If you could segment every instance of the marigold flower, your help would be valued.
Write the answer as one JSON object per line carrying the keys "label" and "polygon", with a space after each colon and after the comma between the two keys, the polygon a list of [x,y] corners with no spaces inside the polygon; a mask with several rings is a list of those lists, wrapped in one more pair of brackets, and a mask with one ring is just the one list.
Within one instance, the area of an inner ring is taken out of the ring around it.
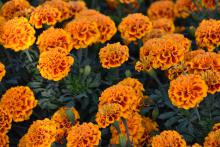
{"label": "marigold flower", "polygon": [[168,69],[167,75],[169,80],[172,80],[176,78],[182,74],[182,73],[186,72],[186,68],[184,64],[185,63],[179,63],[181,64],[177,64]]}
{"label": "marigold flower", "polygon": [[7,109],[6,111],[1,105],[0,107],[0,134],[6,134],[9,130],[11,128],[12,118]]}
{"label": "marigold flower", "polygon": [[211,131],[205,139],[204,146],[205,147],[219,147],[220,145],[220,139],[219,138],[220,134],[220,130],[215,130],[217,131]]}
{"label": "marigold flower", "polygon": [[18,122],[25,121],[23,120],[28,120],[30,116],[32,113],[32,109],[36,107],[38,102],[35,98],[33,91],[28,87],[24,86],[17,86],[9,89],[4,93],[1,99],[1,103],[3,108],[7,110],[8,110],[9,114],[13,116],[12,117],[13,121]]}
{"label": "marigold flower", "polygon": [[120,85],[114,85],[104,90],[99,98],[99,106],[101,106],[109,103],[113,103],[120,104],[122,107],[122,116],[126,118],[130,115],[129,114],[133,113],[135,107],[131,104],[134,104],[137,99],[138,99],[134,89],[129,86],[125,86],[118,84]]}
{"label": "marigold flower", "polygon": [[173,33],[175,30],[175,26],[173,20],[165,18],[159,18],[159,19],[152,21],[153,25],[153,29],[159,29],[163,30],[167,33]]}
{"label": "marigold flower", "polygon": [[198,28],[196,30],[195,35],[196,39],[196,43],[201,47],[209,49],[207,50],[209,51],[213,51],[216,47],[220,46],[220,20],[217,20],[211,19],[209,20],[204,20],[200,23]]}
{"label": "marigold flower", "polygon": [[216,123],[213,127],[212,130],[215,131],[220,130],[220,123]]}
{"label": "marigold flower", "polygon": [[0,61],[0,83],[1,81],[5,75],[6,73],[5,67],[4,64],[3,65]]}
{"label": "marigold flower", "polygon": [[73,126],[72,121],[71,123],[67,116],[66,113],[67,110],[71,110],[72,114],[73,112],[74,118],[74,122],[75,120],[74,124],[78,124],[79,122],[79,118],[80,118],[79,114],[75,108],[74,107],[70,108],[64,107],[62,107],[54,113],[51,119],[53,121],[56,123],[57,123],[57,130],[59,131],[56,136],[56,140],[57,142],[61,142],[62,138],[67,136],[68,130]]}
{"label": "marigold flower", "polygon": [[175,19],[174,18],[174,5],[173,1],[169,1],[165,0],[167,1],[159,1],[153,2],[150,6],[147,11],[147,13],[150,19],[155,20],[161,18]]}
{"label": "marigold flower", "polygon": [[0,143],[1,147],[9,147],[9,137],[5,134],[1,134],[0,132]]}
{"label": "marigold flower", "polygon": [[142,42],[144,43],[149,40],[155,38],[160,38],[167,33],[162,29],[153,29],[142,38]]}
{"label": "marigold flower", "polygon": [[186,144],[186,142],[178,132],[170,130],[166,130],[168,131],[164,131],[158,135],[154,136],[152,140],[152,147],[170,146],[171,147],[184,147],[188,146]]}
{"label": "marigold flower", "polygon": [[127,4],[131,4],[136,2],[138,0],[118,0],[122,3]]}
{"label": "marigold flower", "polygon": [[75,49],[86,48],[94,43],[96,43],[98,40],[100,36],[100,35],[97,24],[94,22],[90,21],[86,19],[77,19],[72,21],[66,25],[65,30],[70,33],[72,38],[73,44],[73,46]]}
{"label": "marigold flower", "polygon": [[0,39],[0,43],[2,43],[5,48],[10,48],[17,52],[18,51],[19,51],[27,49],[31,46],[32,46],[35,41],[35,35],[34,37],[35,32],[34,28],[29,24],[27,19],[23,17],[19,17],[21,18],[15,18],[8,21],[4,23],[2,27],[0,29],[1,34]]}
{"label": "marigold flower", "polygon": [[101,131],[100,133],[99,129],[98,125],[97,125],[90,123],[84,123],[81,125],[77,125],[72,127],[70,131],[68,132],[67,141],[67,147],[80,147],[84,146],[88,147],[92,147],[99,144],[99,140],[101,139]]}
{"label": "marigold flower", "polygon": [[48,5],[41,5],[37,7],[31,14],[29,22],[33,25],[35,26],[35,28],[39,29],[43,27],[43,25],[54,25],[59,21],[61,21],[61,13],[58,9]]}
{"label": "marigold flower", "polygon": [[113,9],[118,8],[116,7],[120,4],[119,1],[115,0],[105,0],[109,8]]}
{"label": "marigold flower", "polygon": [[69,33],[68,34],[65,30],[51,27],[52,28],[50,28],[46,30],[38,36],[37,44],[40,50],[40,53],[43,53],[44,51],[48,51],[48,48],[55,48],[60,47],[64,49],[62,51],[67,54],[69,54],[72,49],[72,39]]}
{"label": "marigold flower", "polygon": [[[202,5],[206,8],[214,10],[216,8],[217,4],[216,5],[216,0],[202,0],[201,3],[202,1]],[[219,1],[219,3],[220,3],[220,2]]]}
{"label": "marigold flower", "polygon": [[196,143],[191,146],[193,147],[202,147],[200,144]]}
{"label": "marigold flower", "polygon": [[32,9],[32,7],[27,0],[11,0],[9,1],[8,1],[5,3],[4,4],[1,8],[1,12],[0,10],[1,15],[5,17],[8,20],[14,18],[14,17],[23,16],[24,12],[28,10],[28,9]]}
{"label": "marigold flower", "polygon": [[100,106],[96,115],[96,121],[98,125],[100,128],[104,128],[108,127],[108,126],[116,121],[118,121],[121,117],[122,114],[121,109],[122,109],[120,104],[112,103],[108,103],[110,104],[105,104]]}
{"label": "marigold flower", "polygon": [[193,108],[198,106],[199,104],[207,95],[208,88],[205,82],[201,77],[197,75],[190,74],[188,75],[181,75],[174,80],[171,81],[170,86],[168,93],[169,93],[169,97],[173,105],[177,106],[179,108],[188,109]]}
{"label": "marigold flower", "polygon": [[26,142],[26,134],[22,136],[22,137],[19,141],[18,147],[27,147]]}
{"label": "marigold flower", "polygon": [[127,46],[126,45],[122,45],[118,42],[119,43],[110,44],[106,44],[108,45],[100,49],[99,54],[99,58],[103,68],[107,68],[108,69],[121,66],[124,62],[128,60],[129,54],[129,50]]}
{"label": "marigold flower", "polygon": [[118,28],[121,34],[121,37],[127,42],[136,41],[137,39],[141,39],[143,37],[152,30],[152,24],[148,17],[143,15],[140,13],[136,13],[134,14],[129,14],[127,17],[123,18],[122,22],[120,23]]}
{"label": "marigold flower", "polygon": [[190,14],[192,11],[196,11],[197,9],[195,5],[192,0],[177,0],[175,4],[175,10],[174,8],[175,14],[175,16],[181,18],[188,18],[186,17],[190,16]]}
{"label": "marigold flower", "polygon": [[70,18],[71,16],[70,5],[69,3],[62,0],[49,0],[51,1],[47,1],[43,4],[46,5],[48,5],[54,8],[56,8],[61,12],[61,16],[59,17],[61,17],[59,21],[62,21]]}
{"label": "marigold flower", "polygon": [[68,2],[70,6],[70,9],[71,17],[75,16],[80,12],[87,9],[86,3],[83,1],[70,1]]}
{"label": "marigold flower", "polygon": [[197,49],[199,50],[195,50],[187,52],[184,57],[184,61],[187,62],[192,60],[192,59],[198,55],[206,54],[205,53],[205,51],[201,49]]}
{"label": "marigold flower", "polygon": [[[47,119],[42,120],[38,120],[33,122],[33,123],[28,130],[27,134],[25,134],[25,137],[20,140],[20,147],[50,147],[51,145],[55,140],[56,132],[57,134],[56,124],[55,122],[50,120],[46,118]],[[24,143],[26,144],[23,144]]]}
{"label": "marigold flower", "polygon": [[44,52],[40,55],[38,64],[37,68],[38,68],[42,77],[49,80],[58,81],[62,79],[67,76],[70,70],[70,69],[74,62],[74,58],[70,56],[68,56],[64,53],[60,52],[57,50],[52,50]]}

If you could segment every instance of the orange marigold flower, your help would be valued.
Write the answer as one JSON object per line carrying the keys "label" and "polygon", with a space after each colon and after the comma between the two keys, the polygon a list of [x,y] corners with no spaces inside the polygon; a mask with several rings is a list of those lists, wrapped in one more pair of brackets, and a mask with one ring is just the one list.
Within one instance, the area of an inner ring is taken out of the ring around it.
{"label": "orange marigold flower", "polygon": [[164,131],[158,135],[154,136],[152,140],[152,147],[160,147],[164,146],[177,147],[187,147],[186,142],[178,132],[170,130],[166,130],[168,131]]}
{"label": "orange marigold flower", "polygon": [[147,13],[150,19],[155,20],[161,18],[175,19],[174,18],[174,3],[173,1],[169,1],[165,0],[167,1],[157,1],[152,3],[147,11]]}
{"label": "orange marigold flower", "polygon": [[99,14],[102,14],[98,11],[93,9],[86,9],[82,11],[76,15],[76,18],[79,19],[86,17],[88,18],[91,17],[95,16]]}
{"label": "orange marigold flower", "polygon": [[98,111],[96,115],[96,121],[98,125],[100,128],[104,128],[108,127],[108,126],[116,121],[118,121],[121,117],[122,113],[121,110],[122,108],[120,104],[114,103],[108,103],[110,104],[106,104],[99,106],[99,107]]}
{"label": "orange marigold flower", "polygon": [[173,105],[177,106],[179,108],[188,109],[192,108],[197,107],[202,100],[207,96],[208,88],[205,82],[201,77],[197,75],[190,74],[188,75],[181,75],[174,80],[171,81],[168,93],[169,93],[169,97]]}
{"label": "orange marigold flower", "polygon": [[11,128],[12,118],[7,109],[6,111],[1,105],[0,107],[0,134],[6,134],[9,130]]}
{"label": "orange marigold flower", "polygon": [[26,16],[24,15],[23,14],[30,9],[34,9],[33,8],[29,3],[27,0],[11,0],[9,1],[8,1],[1,7],[0,14],[6,18],[7,20],[11,19],[15,17],[22,16]]}
{"label": "orange marigold flower", "polygon": [[216,47],[220,46],[220,20],[217,20],[211,19],[209,20],[204,20],[200,23],[198,28],[196,30],[195,35],[196,39],[196,43],[201,47],[209,49],[207,50],[209,51],[213,51]]}
{"label": "orange marigold flower", "polygon": [[206,54],[205,53],[205,51],[201,49],[197,49],[199,50],[195,50],[187,52],[184,57],[184,61],[187,62],[192,60],[192,59],[198,55]]}
{"label": "orange marigold flower", "polygon": [[9,147],[9,137],[5,134],[1,134],[0,132],[0,146],[3,147]]}
{"label": "orange marigold flower", "polygon": [[137,96],[134,89],[129,86],[118,85],[114,85],[104,90],[99,98],[99,106],[104,105],[109,103],[113,103],[120,104],[122,107],[122,116],[126,118],[130,115],[129,114],[133,113],[136,109],[134,110],[133,111],[134,107],[132,104],[137,100]]}
{"label": "orange marigold flower", "polygon": [[17,122],[21,122],[25,120],[28,120],[30,116],[32,113],[33,107],[34,109],[37,105],[37,101],[38,102],[35,98],[33,91],[28,87],[24,86],[17,86],[9,89],[4,93],[1,99],[1,101],[2,107],[6,109],[12,116],[13,121]]}
{"label": "orange marigold flower", "polygon": [[59,21],[61,21],[61,13],[58,9],[48,5],[42,5],[38,6],[31,14],[29,23],[30,22],[33,25],[38,29],[43,27],[43,25],[54,25]]}
{"label": "orange marigold flower", "polygon": [[185,63],[179,63],[181,64],[177,64],[168,69],[167,74],[169,80],[172,80],[176,78],[182,74],[182,73],[186,72],[186,68],[184,64]]}
{"label": "orange marigold flower", "polygon": [[205,147],[219,147],[220,145],[220,139],[219,138],[220,134],[220,130],[215,130],[217,131],[211,131],[205,139],[204,146]]}
{"label": "orange marigold flower", "polygon": [[44,51],[48,51],[48,48],[55,48],[60,47],[64,49],[62,51],[67,54],[69,54],[72,49],[72,39],[69,33],[68,34],[65,30],[51,27],[52,28],[50,28],[46,30],[38,36],[37,44],[40,50],[40,53],[43,53]]}
{"label": "orange marigold flower", "polygon": [[26,135],[27,134],[23,135],[21,139],[19,141],[18,147],[27,147],[26,142],[27,142],[26,139]]}
{"label": "orange marigold flower", "polygon": [[175,26],[173,20],[165,18],[159,18],[159,19],[152,21],[153,25],[153,29],[159,29],[163,30],[167,33],[173,33],[175,30]]}
{"label": "orange marigold flower", "polygon": [[197,9],[195,5],[192,0],[177,0],[175,4],[175,10],[174,8],[175,14],[175,16],[181,18],[188,18],[186,17],[190,16],[190,14],[192,11],[196,11]]}
{"label": "orange marigold flower", "polygon": [[74,58],[70,56],[68,56],[64,53],[60,52],[57,50],[52,50],[44,52],[40,55],[38,64],[37,68],[39,69],[41,76],[45,78],[46,79],[51,80],[58,81],[62,79],[67,76],[70,70],[70,69],[74,62]]}
{"label": "orange marigold flower", "polygon": [[3,65],[0,61],[0,83],[1,81],[5,75],[6,73],[5,67],[4,64]]}
{"label": "orange marigold flower", "polygon": [[90,21],[86,19],[77,19],[70,22],[66,25],[65,30],[70,33],[72,38],[73,44],[73,46],[75,49],[86,48],[94,43],[96,43],[98,40],[100,36],[100,35],[97,24],[94,22]]}
{"label": "orange marigold flower", "polygon": [[62,107],[54,113],[51,119],[53,121],[56,123],[57,123],[57,130],[59,131],[56,136],[56,141],[58,142],[62,142],[62,138],[67,136],[68,131],[73,125],[72,123],[68,118],[65,111],[70,110],[74,116],[74,124],[78,124],[79,122],[79,118],[80,118],[79,114],[75,108],[74,107],[70,108],[64,107]]}
{"label": "orange marigold flower", "polygon": [[70,9],[71,17],[76,16],[76,14],[77,14],[82,11],[87,9],[86,3],[83,1],[70,1],[68,2],[70,6]]}
{"label": "orange marigold flower", "polygon": [[0,29],[1,29],[0,32],[2,33],[0,37],[0,43],[2,43],[5,48],[10,48],[17,52],[18,51],[24,50],[30,48],[28,47],[32,46],[35,41],[35,35],[34,37],[35,32],[34,28],[29,24],[27,19],[23,17],[19,17],[21,18],[15,18],[8,21],[4,23],[2,27]]}
{"label": "orange marigold flower", "polygon": [[136,2],[138,0],[118,0],[122,3],[127,4],[131,4]]}
{"label": "orange marigold flower", "polygon": [[103,68],[107,68],[108,69],[121,66],[124,62],[128,60],[129,54],[129,50],[127,46],[126,45],[122,45],[118,42],[119,43],[110,44],[106,44],[108,45],[100,49],[99,54],[99,58]]}
{"label": "orange marigold flower", "polygon": [[121,34],[121,37],[127,42],[136,41],[137,39],[141,39],[143,37],[148,33],[150,32],[152,28],[152,24],[148,17],[143,15],[144,14],[138,13],[134,13],[136,14],[129,14],[127,17],[123,18],[122,22],[119,24],[118,28]]}
{"label": "orange marigold flower", "polygon": [[173,34],[166,34],[162,37],[171,41],[173,41],[180,44],[181,47],[182,45],[185,49],[185,52],[188,52],[191,46],[191,41],[187,38],[184,37],[184,35],[175,33]]}
{"label": "orange marigold flower", "polygon": [[101,131],[100,133],[98,125],[96,125],[92,123],[84,123],[81,125],[77,125],[72,127],[70,131],[68,132],[67,141],[67,147],[80,147],[84,146],[88,147],[92,147],[99,144],[99,140],[101,139]]}
{"label": "orange marigold flower", "polygon": [[191,146],[193,147],[202,147],[200,144],[196,143]]}
{"label": "orange marigold flower", "polygon": [[55,140],[56,132],[57,134],[56,124],[55,122],[50,120],[46,118],[47,119],[42,120],[38,120],[33,122],[33,123],[28,130],[27,134],[25,134],[25,137],[20,140],[20,147],[50,147],[51,145]]}
{"label": "orange marigold flower", "polygon": [[[203,6],[206,8],[214,10],[217,6],[216,1],[217,0],[203,0],[201,1]],[[220,1],[218,2],[219,4],[220,2]]]}
{"label": "orange marigold flower", "polygon": [[62,21],[70,18],[71,16],[70,4],[69,3],[62,0],[49,0],[51,1],[47,1],[43,4],[46,5],[48,5],[54,8],[57,8],[61,13],[60,20],[58,21]]}
{"label": "orange marigold flower", "polygon": [[214,131],[220,130],[220,123],[216,123],[213,127],[212,131],[213,130]]}
{"label": "orange marigold flower", "polygon": [[109,8],[113,9],[118,8],[116,7],[120,4],[119,1],[115,0],[105,0]]}
{"label": "orange marigold flower", "polygon": [[153,29],[142,38],[142,42],[144,43],[149,40],[155,38],[160,38],[165,34],[167,33],[162,29]]}

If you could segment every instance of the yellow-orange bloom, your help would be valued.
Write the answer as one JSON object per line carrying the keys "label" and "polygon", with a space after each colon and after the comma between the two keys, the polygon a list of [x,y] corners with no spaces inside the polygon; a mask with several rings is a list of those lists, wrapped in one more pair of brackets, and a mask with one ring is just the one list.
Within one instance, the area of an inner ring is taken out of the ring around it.
{"label": "yellow-orange bloom", "polygon": [[0,132],[0,146],[3,147],[9,147],[9,137],[5,134],[1,134]]}
{"label": "yellow-orange bloom", "polygon": [[0,61],[0,82],[1,82],[6,73],[5,67],[4,64],[3,65]]}
{"label": "yellow-orange bloom", "polygon": [[192,59],[198,55],[202,55],[203,56],[202,54],[205,54],[205,51],[201,49],[197,49],[199,50],[195,50],[187,52],[184,57],[184,61],[187,62],[191,61]]}
{"label": "yellow-orange bloom", "polygon": [[129,50],[127,46],[126,45],[122,45],[119,43],[115,43],[113,44],[109,44],[106,46],[100,49],[99,54],[99,58],[103,68],[107,68],[107,69],[121,66],[124,62],[128,60],[129,54]]}
{"label": "yellow-orange bloom", "polygon": [[70,6],[70,13],[71,17],[74,17],[75,16],[80,12],[87,9],[86,3],[83,1],[70,1],[68,2]]}
{"label": "yellow-orange bloom", "polygon": [[220,123],[216,123],[213,127],[212,130],[215,131],[220,130]]}
{"label": "yellow-orange bloom", "polygon": [[197,75],[190,74],[188,75],[181,75],[174,80],[171,81],[168,93],[169,93],[169,97],[173,105],[174,105],[179,108],[188,109],[192,108],[197,107],[202,100],[207,96],[208,88],[205,82],[201,77]]}
{"label": "yellow-orange bloom", "polygon": [[196,143],[191,146],[193,147],[202,147],[200,144]]}
{"label": "yellow-orange bloom", "polygon": [[134,89],[129,86],[125,86],[118,84],[120,85],[114,85],[104,90],[99,98],[99,106],[104,105],[110,103],[116,103],[121,105],[122,107],[122,116],[126,118],[126,117],[130,116],[128,115],[134,112],[132,111],[136,111],[131,109],[133,109],[133,105],[132,104],[138,99]]}
{"label": "yellow-orange bloom", "polygon": [[173,1],[169,1],[165,0],[167,1],[159,1],[153,2],[150,6],[147,11],[147,13],[150,19],[155,20],[161,18],[175,19],[174,18],[174,3]]}
{"label": "yellow-orange bloom", "polygon": [[208,20],[204,20],[201,22],[196,30],[195,34],[196,40],[197,45],[201,47],[209,49],[207,50],[209,51],[213,51],[216,47],[220,46],[220,20],[217,20],[212,19]]}
{"label": "yellow-orange bloom", "polygon": [[35,35],[34,37],[35,32],[34,28],[29,24],[27,19],[23,17],[18,17],[20,18],[15,18],[8,21],[4,23],[2,27],[0,29],[1,34],[0,39],[0,43],[2,43],[5,48],[10,48],[17,52],[18,51],[24,50],[30,48],[28,47],[32,46],[35,41]]}
{"label": "yellow-orange bloom", "polygon": [[25,120],[28,120],[30,116],[32,113],[33,107],[34,109],[37,105],[37,101],[38,102],[35,98],[33,91],[28,87],[24,86],[17,86],[9,89],[2,95],[1,102],[3,108],[7,110],[8,110],[9,114],[13,116],[12,117],[13,121],[17,122],[21,122]]}
{"label": "yellow-orange bloom", "polygon": [[101,139],[101,131],[100,133],[98,125],[96,125],[92,123],[84,123],[81,125],[77,125],[72,127],[70,131],[68,132],[67,141],[67,147],[92,147],[99,144],[99,140]]}
{"label": "yellow-orange bloom", "polygon": [[62,21],[70,18],[71,16],[70,4],[69,3],[62,0],[49,0],[51,1],[47,1],[43,4],[46,5],[48,5],[54,8],[57,8],[61,13],[60,20],[58,21]]}
{"label": "yellow-orange bloom", "polygon": [[[58,142],[62,142],[62,138],[67,136],[67,134],[70,128],[75,124],[78,124],[79,123],[79,119],[80,117],[77,111],[74,107],[70,108],[64,107],[62,107],[54,113],[51,119],[53,121],[57,124],[57,128],[58,132],[56,136],[56,141]],[[70,110],[74,116],[74,123],[73,125],[72,123],[68,118],[66,114],[67,109],[68,110]]]}
{"label": "yellow-orange bloom", "polygon": [[157,136],[153,137],[152,142],[152,147],[161,147],[165,146],[174,147],[187,147],[186,142],[178,132],[170,130],[166,131],[162,131],[164,132],[160,133],[160,135],[155,135]]}
{"label": "yellow-orange bloom", "polygon": [[148,17],[143,15],[144,14],[139,13],[135,13],[133,14],[129,14],[127,17],[123,18],[122,22],[119,24],[118,28],[121,34],[121,36],[124,40],[126,42],[136,41],[137,39],[141,39],[143,37],[152,30],[152,24]]}
{"label": "yellow-orange bloom", "polygon": [[[205,8],[212,9],[213,10],[217,7],[216,0],[201,0],[202,4]],[[220,1],[217,2],[220,4]]]}
{"label": "yellow-orange bloom", "polygon": [[106,104],[99,106],[99,107],[98,111],[96,115],[96,121],[98,125],[100,128],[104,128],[108,127],[108,126],[116,121],[118,121],[121,117],[122,113],[121,110],[122,108],[120,104],[114,103],[108,103],[110,104]]}
{"label": "yellow-orange bloom", "polygon": [[49,48],[56,48],[58,47],[63,48],[62,52],[69,54],[72,49],[72,39],[69,33],[68,34],[65,30],[51,27],[52,28],[50,28],[46,30],[38,36],[37,44],[40,50],[40,53],[42,53],[49,50]]}
{"label": "yellow-orange bloom", "polygon": [[28,130],[27,134],[25,134],[24,138],[21,139],[19,145],[20,143],[19,147],[50,147],[51,145],[55,140],[56,132],[57,134],[56,124],[55,122],[50,120],[46,118],[47,119],[42,120],[38,120],[33,122],[33,123]]}
{"label": "yellow-orange bloom", "polygon": [[219,147],[220,145],[220,138],[219,140],[220,134],[220,130],[215,130],[217,131],[211,131],[205,139],[204,146],[205,147]]}
{"label": "yellow-orange bloom", "polygon": [[177,64],[168,69],[167,74],[168,79],[171,80],[175,79],[176,78],[185,72],[186,72],[186,68],[184,64],[185,63],[180,63],[178,64]]}
{"label": "yellow-orange bloom", "polygon": [[76,18],[79,19],[86,17],[86,18],[93,17],[97,15],[102,14],[98,11],[93,9],[86,9],[82,11],[76,15]]}
{"label": "yellow-orange bloom", "polygon": [[186,17],[190,16],[190,14],[192,11],[196,11],[197,9],[195,5],[192,0],[177,0],[175,4],[175,10],[174,8],[175,14],[175,16],[181,18],[188,18]]}
{"label": "yellow-orange bloom", "polygon": [[165,18],[160,18],[156,20],[154,20],[152,21],[153,25],[153,29],[158,29],[163,30],[167,33],[173,33],[175,30],[175,26],[173,20]]}
{"label": "yellow-orange bloom", "polygon": [[0,14],[6,18],[8,20],[14,18],[14,17],[23,16],[23,15],[25,12],[26,11],[29,9],[33,9],[32,7],[27,0],[12,0],[8,1],[1,7]]}
{"label": "yellow-orange bloom", "polygon": [[57,50],[52,50],[44,52],[40,55],[38,64],[37,68],[39,69],[41,76],[45,78],[46,79],[51,80],[58,81],[62,79],[67,76],[70,70],[71,70],[71,66],[72,66],[74,62],[74,58],[70,56],[68,56],[64,53],[61,52]]}
{"label": "yellow-orange bloom", "polygon": [[37,7],[31,14],[29,22],[33,25],[38,29],[43,27],[43,25],[49,25],[47,26],[54,25],[59,21],[61,21],[61,13],[58,9],[48,5],[41,5]]}
{"label": "yellow-orange bloom", "polygon": [[167,33],[162,29],[153,29],[142,38],[142,42],[144,43],[149,40],[155,38],[160,38]]}
{"label": "yellow-orange bloom", "polygon": [[97,24],[96,23],[86,19],[77,19],[70,22],[66,25],[65,30],[70,33],[72,38],[73,44],[73,46],[75,49],[86,48],[94,43],[96,43],[98,40],[100,36],[100,35]]}
{"label": "yellow-orange bloom", "polygon": [[26,142],[26,135],[25,133],[19,141],[18,146],[19,147],[27,147]]}
{"label": "yellow-orange bloom", "polygon": [[9,110],[5,110],[0,104],[0,134],[6,134],[9,130],[11,128],[12,118],[8,111]]}

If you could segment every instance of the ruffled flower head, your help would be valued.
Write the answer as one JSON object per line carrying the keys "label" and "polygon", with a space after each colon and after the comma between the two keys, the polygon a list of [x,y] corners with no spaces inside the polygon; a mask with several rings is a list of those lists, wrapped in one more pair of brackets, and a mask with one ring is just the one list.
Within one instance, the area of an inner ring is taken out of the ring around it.
{"label": "ruffled flower head", "polygon": [[67,147],[80,147],[84,146],[89,147],[97,146],[98,145],[101,138],[101,131],[100,133],[98,125],[96,125],[92,123],[84,123],[81,125],[77,125],[72,127],[68,134],[67,139]]}
{"label": "ruffled flower head", "polygon": [[169,93],[169,97],[173,105],[174,105],[179,108],[188,109],[192,108],[197,107],[202,100],[207,96],[208,88],[208,87],[205,82],[200,76],[191,74],[189,75],[182,75],[171,81],[168,93]]}
{"label": "ruffled flower head", "polygon": [[0,132],[0,146],[3,147],[9,147],[9,137],[5,134],[1,134]]}
{"label": "ruffled flower head", "polygon": [[100,49],[99,54],[99,58],[103,68],[107,68],[107,69],[121,66],[124,62],[128,60],[129,54],[129,50],[127,46],[126,45],[122,45],[119,43],[115,43],[113,44],[109,44],[106,46]]}
{"label": "ruffled flower head", "polygon": [[128,43],[132,41],[136,41],[137,39],[141,39],[143,37],[152,30],[152,24],[148,17],[143,15],[144,14],[138,13],[134,13],[136,14],[129,14],[127,17],[123,18],[122,22],[120,23],[118,28],[124,41]]}
{"label": "ruffled flower head", "polygon": [[220,138],[219,140],[220,134],[220,130],[215,130],[217,131],[211,131],[205,139],[204,146],[205,147],[219,147],[220,145]]}
{"label": "ruffled flower head", "polygon": [[86,3],[83,1],[70,1],[68,2],[70,6],[70,9],[71,17],[74,17],[75,16],[80,12],[87,9]]}
{"label": "ruffled flower head", "polygon": [[0,134],[6,134],[9,130],[11,128],[12,118],[8,111],[5,109],[0,105]]}
{"label": "ruffled flower head", "polygon": [[42,77],[49,80],[58,81],[62,79],[67,76],[74,62],[74,58],[70,56],[68,56],[64,53],[63,53],[58,50],[50,50],[45,52],[44,52],[41,54],[40,55],[38,64],[37,68],[38,68]]}
{"label": "ruffled flower head", "polygon": [[220,123],[216,123],[213,127],[212,131],[213,130],[214,131],[220,130]]}
{"label": "ruffled flower head", "polygon": [[32,113],[33,107],[34,109],[37,105],[37,101],[38,102],[35,98],[33,91],[28,87],[22,86],[17,86],[9,89],[4,93],[1,99],[1,104],[3,108],[7,110],[12,117],[13,121],[17,122],[21,122],[25,120],[28,120],[30,116]]}
{"label": "ruffled flower head", "polygon": [[175,14],[175,16],[181,18],[188,18],[186,17],[190,16],[190,14],[192,11],[196,11],[197,9],[195,5],[192,0],[177,0],[175,4],[175,10],[174,8]]}
{"label": "ruffled flower head", "polygon": [[5,75],[6,73],[5,67],[4,64],[3,65],[0,61],[0,83],[1,81]]}
{"label": "ruffled flower head", "polygon": [[173,33],[175,30],[175,26],[173,20],[165,18],[159,18],[159,19],[152,21],[153,25],[153,29],[158,29],[163,30],[167,33]]}
{"label": "ruffled flower head", "polygon": [[18,51],[24,50],[30,48],[28,47],[32,46],[35,41],[35,31],[33,27],[29,24],[27,19],[23,17],[18,17],[20,18],[15,18],[8,21],[4,23],[0,29],[1,34],[0,39],[0,43],[2,43],[5,48],[9,48],[12,49],[17,52]]}
{"label": "ruffled flower head", "polygon": [[[201,0],[203,6],[206,8],[214,10],[217,6],[218,4],[217,5],[216,0]],[[218,2],[219,4],[220,2],[220,1]]]}
{"label": "ruffled flower head", "polygon": [[144,43],[149,40],[155,38],[160,38],[167,33],[162,29],[153,29],[142,38],[142,42]]}

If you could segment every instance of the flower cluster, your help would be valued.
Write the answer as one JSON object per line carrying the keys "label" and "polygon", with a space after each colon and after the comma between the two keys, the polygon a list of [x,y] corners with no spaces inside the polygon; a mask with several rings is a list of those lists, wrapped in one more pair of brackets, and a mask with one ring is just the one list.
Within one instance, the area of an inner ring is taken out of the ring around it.
{"label": "flower cluster", "polygon": [[127,46],[126,45],[122,45],[119,43],[115,43],[113,44],[109,44],[106,46],[100,49],[99,54],[99,58],[103,68],[107,68],[107,69],[121,66],[124,62],[128,60],[129,54],[129,50]]}
{"label": "flower cluster", "polygon": [[1,34],[0,39],[0,43],[2,43],[5,48],[9,48],[12,49],[17,52],[18,51],[24,50],[30,48],[28,47],[32,46],[35,41],[35,31],[33,27],[29,24],[27,19],[23,17],[19,17],[18,19],[17,17],[15,18],[10,20],[4,23],[0,29]]}
{"label": "flower cluster", "polygon": [[81,125],[77,125],[73,126],[69,132],[68,131],[67,142],[67,147],[80,147],[84,146],[91,147],[99,144],[99,140],[101,139],[101,132],[99,131],[99,127],[97,125],[90,123],[84,123]]}
{"label": "flower cluster", "polygon": [[3,65],[0,61],[0,83],[1,81],[5,75],[6,73],[5,67],[4,64]]}

